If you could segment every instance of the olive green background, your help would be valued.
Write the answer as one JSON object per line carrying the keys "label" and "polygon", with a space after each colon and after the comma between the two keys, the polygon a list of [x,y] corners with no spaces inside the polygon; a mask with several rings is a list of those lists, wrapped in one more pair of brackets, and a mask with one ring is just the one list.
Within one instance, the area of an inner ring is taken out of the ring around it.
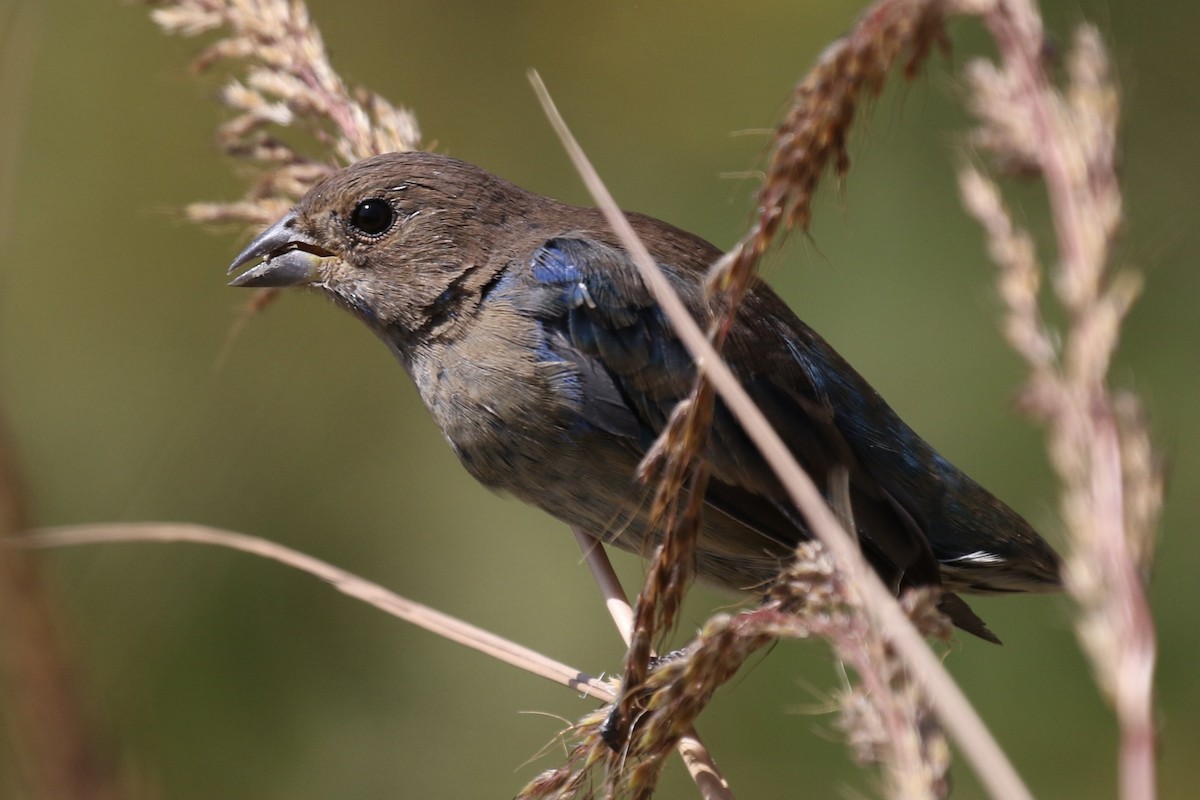
{"label": "olive green background", "polygon": [[[187,66],[202,42],[164,37],[139,6],[113,2],[26,2],[17,14],[6,0],[0,22],[21,32],[6,38],[0,137],[16,149],[0,271],[0,402],[16,434],[41,524],[157,519],[192,521],[264,536],[313,554],[594,673],[617,670],[622,649],[569,535],[555,520],[475,486],[441,440],[401,369],[365,329],[315,296],[289,295],[230,339],[248,293],[225,288],[224,269],[249,232],[207,232],[180,220],[186,202],[239,197],[243,168],[214,152],[217,80],[190,78]],[[112,733],[112,747],[145,784],[169,798],[507,797],[562,754],[555,733],[593,705],[570,692],[486,659],[340,596],[313,578],[244,555],[187,545],[117,545],[53,552],[47,562],[96,713]],[[796,79],[859,12],[853,2],[313,2],[312,10],[341,73],[415,109],[428,142],[545,194],[586,203],[585,193],[538,107],[524,73],[537,67],[619,202],[730,245],[745,228],[767,138]],[[796,235],[766,267],[773,283],[932,443],[1062,543],[1040,433],[1011,410],[1023,369],[999,338],[992,274],[977,227],[960,208],[954,177],[969,121],[959,105],[964,60],[992,49],[977,22],[955,22],[953,55],[934,58],[917,83],[889,90],[857,130],[849,179],[823,188],[810,237]],[[1200,777],[1200,687],[1197,682],[1198,368],[1200,106],[1194,37],[1200,13],[1193,2],[1047,2],[1060,50],[1079,18],[1095,19],[1110,41],[1125,92],[1124,157],[1128,229],[1119,260],[1147,272],[1146,296],[1130,317],[1113,380],[1145,395],[1171,473],[1153,596],[1159,624],[1163,797],[1190,795]],[[1007,645],[961,639],[945,661],[1039,797],[1115,797],[1115,731],[1074,642],[1071,605],[1061,598],[979,599],[975,605]],[[740,798],[873,796],[876,778],[853,767],[827,708],[840,671],[820,643],[785,643],[753,661],[698,722]],[[1018,216],[1045,234],[1043,194],[1035,184],[1012,189]],[[697,591],[682,627],[685,634],[728,599]],[[678,765],[670,766],[661,797],[695,797]],[[983,797],[975,776],[958,761],[955,798]],[[621,554],[617,566],[634,582],[642,566]]]}

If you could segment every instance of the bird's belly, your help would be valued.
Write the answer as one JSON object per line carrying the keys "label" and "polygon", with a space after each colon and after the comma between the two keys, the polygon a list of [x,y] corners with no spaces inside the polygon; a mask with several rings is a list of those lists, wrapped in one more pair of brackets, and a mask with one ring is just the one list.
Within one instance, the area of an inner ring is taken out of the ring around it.
{"label": "bird's belly", "polygon": [[[635,477],[644,451],[635,441],[591,426],[575,403],[565,402],[562,393],[530,380],[498,387],[496,375],[470,377],[438,370],[437,382],[427,377],[421,392],[433,417],[468,472],[484,485],[536,506],[560,520],[610,544],[645,557],[650,555],[662,536],[651,517],[654,488]],[[705,513],[696,556],[696,571],[709,582],[737,590],[757,591],[777,574],[791,550],[764,540],[761,534],[711,507]]]}
{"label": "bird's belly", "polygon": [[566,419],[531,436],[529,422],[536,422],[541,429],[548,421],[514,419],[509,426],[499,425],[485,437],[473,437],[468,441],[450,439],[453,447],[466,469],[485,486],[505,492],[597,537],[626,549],[648,556],[647,518],[653,490],[635,478],[639,456],[631,446],[610,437],[590,435],[573,430]]}
{"label": "bird's belly", "polygon": [[[543,448],[540,442],[496,451],[456,449],[467,470],[482,483],[538,507],[550,515],[609,544],[644,557],[650,557],[663,534],[651,516],[655,487],[635,478],[640,454],[623,442],[601,435],[592,440],[586,437],[561,440],[556,447]],[[759,533],[712,507],[705,510],[695,558],[696,573],[709,584],[739,591],[760,592],[778,573],[791,550],[763,540]]]}

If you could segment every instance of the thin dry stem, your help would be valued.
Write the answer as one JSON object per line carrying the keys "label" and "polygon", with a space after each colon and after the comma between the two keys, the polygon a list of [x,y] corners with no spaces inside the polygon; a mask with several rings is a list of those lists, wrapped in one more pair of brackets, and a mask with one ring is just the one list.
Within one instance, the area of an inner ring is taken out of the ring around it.
{"label": "thin dry stem", "polygon": [[[593,197],[639,269],[639,273],[697,364],[763,455],[806,520],[815,536],[831,551],[850,582],[862,595],[862,606],[889,639],[947,727],[994,796],[1004,798],[1032,797],[997,743],[961,691],[922,638],[897,601],[866,562],[852,537],[844,530],[814,484],[729,369],[642,244],[559,115],[539,77],[531,76],[544,108]],[[746,655],[762,643],[730,642],[727,658],[714,673],[731,676]],[[693,696],[706,701],[709,694],[699,692]]]}
{"label": "thin dry stem", "polygon": [[[377,584],[315,558],[264,539],[198,525],[182,523],[149,522],[142,523],[83,525],[31,530],[8,544],[39,548],[126,542],[187,542],[222,547],[252,554],[303,571],[331,585],[336,590],[396,617],[530,673],[575,690],[585,696],[612,703],[617,697],[612,686],[541,654],[458,619],[409,600]],[[692,731],[687,731],[674,742],[705,800],[732,800],[733,796],[711,756]],[[620,589],[600,545],[584,535],[580,544],[586,544],[590,563],[601,575],[607,570],[608,578],[601,581],[619,602]],[[20,551],[6,548],[8,554]]]}
{"label": "thin dry stem", "polygon": [[[881,0],[870,7],[847,36],[830,46],[795,91],[791,109],[776,133],[770,164],[759,195],[759,216],[752,228],[728,256],[715,265],[710,280],[712,317],[709,334],[715,350],[719,351],[732,326],[737,307],[755,275],[758,261],[782,227],[809,224],[813,194],[831,163],[840,177],[849,167],[846,139],[861,99],[877,94],[895,63],[903,62],[905,75],[914,76],[934,45],[945,45],[942,4],[936,0]],[[633,705],[646,678],[652,642],[659,633],[672,625],[691,579],[708,475],[702,453],[707,442],[716,394],[706,372],[701,370],[691,396],[677,406],[660,438],[643,463],[642,479],[657,481],[652,513],[662,537],[635,607],[636,623],[624,665],[625,687],[616,720],[622,735],[639,710]]]}
{"label": "thin dry stem", "polygon": [[[796,224],[806,228],[811,216],[812,197],[830,164],[841,177],[849,167],[846,140],[861,100],[877,94],[895,63],[903,61],[905,74],[914,76],[934,45],[945,44],[941,2],[934,0],[881,0],[869,8],[847,36],[831,45],[795,89],[790,110],[775,134],[771,159],[759,196],[759,214],[755,224],[728,256],[712,267],[710,338],[719,351],[733,323],[737,307],[755,275],[758,261],[781,229]],[[715,395],[706,375],[700,373],[690,397],[679,405],[643,466],[643,476],[658,479],[653,510],[663,537],[637,604],[638,625],[626,664],[627,679],[634,685],[643,677],[649,644],[658,631],[671,625],[691,577],[707,475],[702,452],[707,441]]]}
{"label": "thin dry stem", "polygon": [[21,537],[19,542],[29,547],[57,547],[120,542],[186,542],[217,546],[244,552],[283,564],[317,577],[345,595],[358,599],[393,616],[531,673],[580,692],[586,696],[608,701],[615,699],[615,692],[604,682],[497,635],[399,595],[384,587],[303,553],[257,537],[189,523],[146,522],[142,523],[98,524],[36,529]]}

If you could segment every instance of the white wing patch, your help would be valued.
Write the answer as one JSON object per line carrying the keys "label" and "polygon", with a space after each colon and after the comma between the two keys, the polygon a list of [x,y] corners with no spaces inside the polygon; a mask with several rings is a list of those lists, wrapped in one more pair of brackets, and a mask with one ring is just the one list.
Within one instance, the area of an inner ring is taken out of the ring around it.
{"label": "white wing patch", "polygon": [[954,563],[993,564],[999,564],[1005,561],[1004,557],[982,550],[978,550],[967,554],[952,558],[944,559],[941,562],[947,564]]}

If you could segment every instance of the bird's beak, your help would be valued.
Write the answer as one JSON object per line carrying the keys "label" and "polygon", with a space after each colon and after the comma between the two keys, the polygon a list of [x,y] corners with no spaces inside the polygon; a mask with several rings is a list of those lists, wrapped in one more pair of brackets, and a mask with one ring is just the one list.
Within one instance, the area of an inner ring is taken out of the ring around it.
{"label": "bird's beak", "polygon": [[319,263],[333,254],[317,245],[310,237],[296,229],[296,214],[290,213],[258,235],[235,259],[227,272],[232,273],[249,263],[262,259],[260,263],[233,279],[228,285],[239,287],[282,287],[304,285],[317,280]]}

